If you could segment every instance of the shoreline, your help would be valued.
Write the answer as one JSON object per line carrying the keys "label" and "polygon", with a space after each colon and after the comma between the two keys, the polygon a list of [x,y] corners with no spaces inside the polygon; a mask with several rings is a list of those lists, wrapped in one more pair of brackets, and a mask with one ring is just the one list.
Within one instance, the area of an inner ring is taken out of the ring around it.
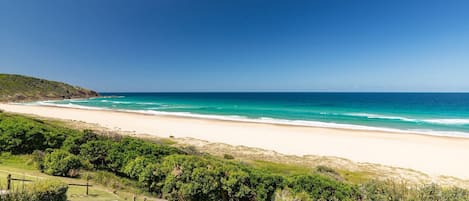
{"label": "shoreline", "polygon": [[[322,128],[342,130],[349,131],[349,130],[362,131],[366,132],[369,131],[375,132],[396,133],[410,135],[422,135],[438,137],[445,137],[469,139],[469,133],[454,131],[428,131],[406,130],[394,128],[377,127],[362,125],[345,124],[339,123],[314,121],[306,120],[294,120],[271,118],[250,118],[234,115],[219,115],[199,114],[180,112],[167,112],[148,110],[136,110],[114,109],[88,106],[74,105],[72,106],[48,103],[50,101],[40,101],[36,102],[31,102],[31,104],[17,103],[8,103],[13,104],[35,106],[54,107],[63,108],[105,111],[109,111],[138,114],[147,115],[163,116],[194,119],[204,119],[218,121],[241,122],[245,123],[266,124],[286,126],[303,127]],[[74,99],[77,100],[87,100],[85,99]]]}
{"label": "shoreline", "polygon": [[8,112],[37,115],[39,116],[92,123],[111,129],[117,129],[134,132],[138,134],[147,134],[162,137],[174,136],[179,137],[186,137],[233,145],[240,145],[276,151],[280,153],[300,156],[305,155],[335,156],[349,159],[358,162],[376,163],[384,165],[414,169],[432,175],[443,175],[452,176],[464,179],[469,179],[469,161],[463,159],[469,155],[469,139],[467,138],[428,135],[365,130],[288,125],[208,119],[163,115],[135,113],[120,111],[83,109],[48,106],[38,106],[10,104],[0,104],[0,108]]}

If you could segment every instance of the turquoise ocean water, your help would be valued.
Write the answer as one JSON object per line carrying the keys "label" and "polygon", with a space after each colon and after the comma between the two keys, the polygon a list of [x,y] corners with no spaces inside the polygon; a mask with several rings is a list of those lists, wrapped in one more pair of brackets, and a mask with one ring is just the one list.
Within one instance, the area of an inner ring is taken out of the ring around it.
{"label": "turquoise ocean water", "polygon": [[439,135],[453,135],[469,137],[469,93],[464,93],[102,93],[103,97],[89,99],[39,102],[39,104],[92,109],[121,110],[152,114],[165,114],[196,117],[258,122],[313,126],[382,130],[400,131]]}

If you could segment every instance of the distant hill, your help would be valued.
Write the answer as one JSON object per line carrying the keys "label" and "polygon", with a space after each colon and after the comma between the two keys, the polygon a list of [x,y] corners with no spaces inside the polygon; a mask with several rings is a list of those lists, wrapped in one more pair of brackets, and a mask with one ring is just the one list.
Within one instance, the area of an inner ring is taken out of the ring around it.
{"label": "distant hill", "polygon": [[0,102],[18,102],[31,101],[42,100],[61,99],[82,98],[86,98],[100,96],[97,92],[79,87],[59,82],[42,79],[20,75],[4,74],[0,74]]}

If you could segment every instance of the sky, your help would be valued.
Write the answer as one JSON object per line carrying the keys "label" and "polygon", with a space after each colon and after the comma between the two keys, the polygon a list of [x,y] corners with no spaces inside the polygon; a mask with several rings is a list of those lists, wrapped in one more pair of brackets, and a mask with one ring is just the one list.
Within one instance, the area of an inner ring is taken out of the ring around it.
{"label": "sky", "polygon": [[303,1],[215,0],[211,1],[157,0],[54,0],[0,0],[0,72],[27,75],[66,82],[104,92],[274,91],[305,91],[384,92],[469,91],[469,1],[443,0],[439,1],[385,0],[315,0]]}

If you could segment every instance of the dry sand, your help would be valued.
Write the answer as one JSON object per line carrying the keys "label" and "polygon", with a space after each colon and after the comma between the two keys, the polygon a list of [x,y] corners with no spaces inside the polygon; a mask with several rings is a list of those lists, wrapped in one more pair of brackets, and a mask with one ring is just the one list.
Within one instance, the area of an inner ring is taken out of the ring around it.
{"label": "dry sand", "polygon": [[418,170],[433,176],[445,175],[457,177],[463,179],[469,179],[469,139],[465,138],[431,136],[414,134],[327,128],[294,126],[268,124],[191,118],[160,115],[148,115],[135,113],[111,111],[65,108],[42,106],[33,106],[6,104],[0,104],[0,109],[11,112],[36,115],[46,117],[80,121],[97,124],[104,127],[153,135],[161,137],[173,136],[178,137],[187,137],[233,145],[241,145],[272,150],[285,154],[300,155],[312,155],[333,156],[345,158],[358,162],[366,162]]}

